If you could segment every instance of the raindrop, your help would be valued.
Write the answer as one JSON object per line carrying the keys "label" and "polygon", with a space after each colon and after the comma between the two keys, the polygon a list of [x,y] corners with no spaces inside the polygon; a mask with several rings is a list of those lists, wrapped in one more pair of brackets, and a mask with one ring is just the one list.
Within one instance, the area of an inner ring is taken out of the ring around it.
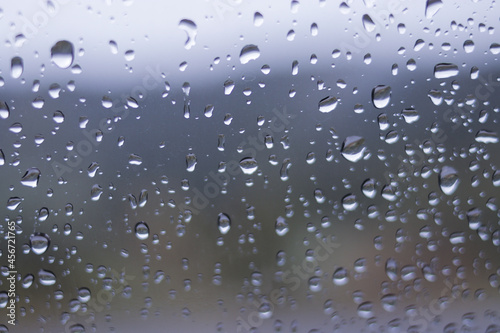
{"label": "raindrop", "polygon": [[435,78],[439,79],[443,79],[452,77],[457,76],[459,72],[458,67],[457,65],[450,63],[439,63],[441,64],[437,64],[434,68],[434,74]]}
{"label": "raindrop", "polygon": [[142,157],[136,154],[130,154],[129,157],[128,162],[129,160],[129,164],[134,165],[141,165],[142,163]]}
{"label": "raindrop", "polygon": [[368,179],[364,181],[362,185],[362,191],[365,196],[369,198],[374,198],[376,195],[376,189],[375,187],[376,183],[374,179]]}
{"label": "raindrop", "polygon": [[261,26],[264,22],[264,19],[263,15],[259,12],[255,12],[253,22],[256,27],[257,27]]}
{"label": "raindrop", "polygon": [[364,16],[363,14],[362,20],[363,26],[368,33],[369,31],[369,33],[375,30],[376,26],[371,17],[367,14],[365,14]]}
{"label": "raindrop", "polygon": [[259,168],[255,159],[250,157],[246,157],[248,158],[243,158],[240,162],[240,167],[244,174],[252,174]]}
{"label": "raindrop", "polygon": [[344,268],[341,267],[336,270],[333,275],[333,283],[338,286],[342,286],[348,283],[349,281],[349,275],[348,271]]}
{"label": "raindrop", "polygon": [[193,172],[195,169],[197,162],[196,154],[190,153],[186,155],[186,170],[189,172]]}
{"label": "raindrop", "polygon": [[3,119],[7,119],[10,115],[10,109],[5,101],[0,101],[0,118]]}
{"label": "raindrop", "polygon": [[229,216],[224,213],[220,213],[218,216],[218,227],[221,234],[227,234],[229,231],[231,227],[231,221],[229,217]]}
{"label": "raindrop", "polygon": [[344,141],[342,145],[341,152],[342,156],[349,161],[353,162],[357,162],[361,159],[366,148],[363,146],[364,138],[359,136],[348,136]]}
{"label": "raindrop", "polygon": [[69,67],[72,65],[74,58],[74,53],[73,44],[67,41],[63,40],[56,43],[51,49],[51,58],[54,63],[60,68],[64,69]]}
{"label": "raindrop", "polygon": [[55,274],[50,271],[41,269],[38,273],[38,278],[41,285],[46,286],[54,285],[56,282],[56,278]]}
{"label": "raindrop", "polygon": [[498,143],[498,136],[496,132],[494,132],[486,130],[479,130],[476,134],[475,138],[476,142],[485,143]]}
{"label": "raindrop", "polygon": [[328,113],[332,111],[336,108],[337,104],[337,98],[332,96],[332,97],[329,96],[324,98],[319,102],[318,107],[319,107],[319,111],[324,113]]}
{"label": "raindrop", "polygon": [[19,57],[13,57],[11,61],[11,76],[16,79],[20,77],[23,73],[24,69],[23,59]]}
{"label": "raindrop", "polygon": [[149,236],[149,228],[147,224],[145,222],[141,221],[135,225],[135,233],[136,237],[140,240],[144,240],[148,238]]}
{"label": "raindrop", "polygon": [[250,44],[243,47],[240,53],[239,59],[240,59],[241,64],[245,64],[252,60],[254,60],[260,57],[260,52],[259,47],[253,44]]}
{"label": "raindrop", "polygon": [[390,102],[391,96],[391,87],[389,86],[383,85],[379,85],[372,89],[372,100],[375,107],[379,109],[382,108],[386,107]]}
{"label": "raindrop", "polygon": [[30,236],[30,245],[31,249],[35,254],[40,255],[46,252],[50,244],[50,240],[48,236],[46,234],[42,233],[36,233]]}
{"label": "raindrop", "polygon": [[439,175],[439,185],[441,189],[446,195],[450,195],[454,193],[457,189],[459,185],[460,181],[458,174],[458,172],[453,167],[447,166],[443,166]]}
{"label": "raindrop", "polygon": [[425,11],[425,14],[426,18],[430,19],[442,8],[443,4],[444,3],[440,0],[427,0]]}
{"label": "raindrop", "polygon": [[187,39],[184,46],[186,49],[190,49],[192,47],[196,44],[197,26],[193,21],[186,19],[182,19],[179,23],[178,27],[186,32],[187,36]]}
{"label": "raindrop", "polygon": [[280,236],[284,236],[289,230],[288,224],[285,219],[281,216],[279,216],[276,221],[275,224],[275,230],[277,235]]}
{"label": "raindrop", "polygon": [[406,123],[410,124],[415,122],[418,121],[419,117],[418,111],[412,108],[406,108],[408,109],[403,109],[401,113]]}
{"label": "raindrop", "polygon": [[34,188],[37,187],[40,176],[40,170],[37,168],[29,168],[25,173],[21,180],[22,185]]}

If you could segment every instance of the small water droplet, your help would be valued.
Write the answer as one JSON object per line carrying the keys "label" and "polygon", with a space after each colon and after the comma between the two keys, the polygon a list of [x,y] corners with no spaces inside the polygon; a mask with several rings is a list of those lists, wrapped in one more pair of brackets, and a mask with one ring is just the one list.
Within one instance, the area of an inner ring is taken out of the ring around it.
{"label": "small water droplet", "polygon": [[285,219],[281,216],[279,216],[276,221],[275,224],[275,230],[277,235],[280,236],[284,236],[289,230],[288,224]]}
{"label": "small water droplet", "polygon": [[376,29],[376,26],[374,22],[371,17],[367,14],[364,14],[362,18],[363,27],[364,27],[366,31],[370,33]]}
{"label": "small water droplet", "polygon": [[196,154],[190,153],[186,155],[186,170],[189,172],[193,172],[195,169],[197,162]]}
{"label": "small water droplet", "polygon": [[425,11],[425,14],[426,18],[430,19],[442,8],[443,4],[444,3],[440,0],[427,0]]}

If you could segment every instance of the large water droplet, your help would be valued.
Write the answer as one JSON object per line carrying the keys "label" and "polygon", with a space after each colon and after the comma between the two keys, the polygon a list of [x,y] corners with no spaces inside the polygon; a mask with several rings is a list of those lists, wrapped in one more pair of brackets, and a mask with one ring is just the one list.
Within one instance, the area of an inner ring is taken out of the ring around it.
{"label": "large water droplet", "polygon": [[363,146],[364,138],[359,136],[348,136],[344,141],[342,145],[341,152],[342,156],[349,161],[353,162],[357,162],[361,159],[366,148]]}
{"label": "large water droplet", "polygon": [[419,118],[419,117],[418,111],[412,108],[406,108],[408,109],[403,109],[401,114],[406,122],[406,123],[410,124],[416,122]]}
{"label": "large water droplet", "polygon": [[7,119],[9,117],[10,113],[10,109],[5,101],[0,101],[0,118],[3,119]]}
{"label": "large water droplet", "polygon": [[186,155],[186,170],[189,172],[193,172],[195,169],[197,162],[196,154],[190,153]]}
{"label": "large water droplet", "polygon": [[349,274],[347,270],[345,268],[341,267],[336,270],[333,275],[333,283],[338,286],[342,286],[348,283],[349,281]]}
{"label": "large water droplet", "polygon": [[460,181],[457,170],[452,167],[448,166],[443,166],[439,175],[439,185],[441,189],[446,195],[450,195],[454,193],[457,189],[459,185]]}
{"label": "large water droplet", "polygon": [[35,254],[40,255],[46,252],[50,244],[50,240],[48,236],[46,234],[42,233],[37,233],[30,236],[30,245],[31,249]]}
{"label": "large water droplet", "polygon": [[319,111],[324,113],[328,113],[332,111],[336,108],[337,104],[337,98],[332,96],[332,97],[329,96],[324,98],[318,103]]}
{"label": "large water droplet", "polygon": [[23,73],[24,69],[23,59],[19,57],[13,57],[11,61],[11,76],[16,79],[20,77]]}
{"label": "large water droplet", "polygon": [[263,15],[259,12],[255,12],[253,22],[256,27],[257,27],[261,26],[264,22],[264,19]]}
{"label": "large water droplet", "polygon": [[25,173],[21,180],[21,184],[34,188],[37,187],[40,176],[40,170],[37,168],[29,168]]}
{"label": "large water droplet", "polygon": [[374,22],[371,17],[367,14],[365,14],[364,16],[363,14],[362,20],[363,26],[367,32],[371,32],[375,30],[376,26]]}
{"label": "large water droplet", "polygon": [[443,79],[453,77],[457,75],[458,75],[459,71],[458,66],[454,64],[450,63],[439,63],[441,64],[437,64],[434,68],[434,74],[435,78],[439,79]]}
{"label": "large water droplet", "polygon": [[243,158],[240,162],[240,167],[244,174],[252,174],[259,168],[255,159],[250,157],[246,157],[248,158]]}
{"label": "large water droplet", "polygon": [[390,103],[391,93],[391,87],[389,86],[383,85],[379,85],[372,89],[372,100],[375,107],[380,109],[385,107]]}
{"label": "large water droplet", "polygon": [[186,19],[182,19],[184,20],[181,20],[178,26],[180,30],[181,29],[185,31],[187,35],[187,39],[185,43],[185,47],[186,49],[190,49],[192,47],[196,44],[197,26],[193,21]]}
{"label": "large water droplet", "polygon": [[50,271],[41,269],[38,273],[38,278],[41,285],[46,286],[54,285],[56,282],[56,278],[55,274]]}
{"label": "large water droplet", "polygon": [[135,233],[137,238],[141,240],[144,240],[148,238],[149,236],[149,228],[147,224],[145,222],[141,221],[135,225]]}
{"label": "large water droplet", "polygon": [[289,230],[288,224],[285,219],[281,216],[279,216],[276,221],[275,226],[275,230],[278,236],[284,236]]}
{"label": "large water droplet", "polygon": [[221,234],[227,234],[229,231],[231,227],[231,221],[229,217],[229,216],[224,213],[220,213],[218,216],[218,227]]}
{"label": "large water droplet", "polygon": [[240,53],[239,59],[242,64],[245,64],[252,60],[254,60],[260,57],[260,51],[257,45],[251,44],[250,44],[243,47]]}
{"label": "large water droplet", "polygon": [[51,58],[54,63],[60,68],[64,69],[69,67],[72,65],[74,58],[74,51],[73,44],[68,41],[63,40],[57,42],[51,49]]}
{"label": "large water droplet", "polygon": [[430,19],[442,8],[443,4],[444,3],[440,0],[427,0],[425,11],[425,14],[426,18]]}
{"label": "large water droplet", "polygon": [[476,134],[475,139],[477,142],[484,143],[498,143],[498,136],[496,132],[494,132],[486,130],[479,130]]}

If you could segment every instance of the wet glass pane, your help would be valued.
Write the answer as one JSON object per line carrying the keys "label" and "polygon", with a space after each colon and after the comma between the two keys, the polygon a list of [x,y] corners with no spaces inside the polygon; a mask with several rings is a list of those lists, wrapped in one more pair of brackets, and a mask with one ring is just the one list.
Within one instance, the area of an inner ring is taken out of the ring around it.
{"label": "wet glass pane", "polygon": [[0,332],[500,332],[500,145],[500,71],[499,10],[496,1],[409,0],[313,1],[208,0],[182,1],[95,1],[46,0],[38,2],[3,1],[0,6],[0,197],[2,217],[0,251]]}

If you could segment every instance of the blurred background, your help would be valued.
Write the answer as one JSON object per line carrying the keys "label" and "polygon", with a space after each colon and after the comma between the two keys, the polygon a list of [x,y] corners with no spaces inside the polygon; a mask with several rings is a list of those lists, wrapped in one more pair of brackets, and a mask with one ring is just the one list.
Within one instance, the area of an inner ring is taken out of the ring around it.
{"label": "blurred background", "polygon": [[[0,6],[0,173],[1,231],[0,331],[13,332],[389,332],[500,332],[500,239],[499,102],[500,76],[498,32],[499,11],[494,1],[401,0],[315,1],[202,0],[186,2],[50,0],[37,2],[3,2]],[[8,285],[7,222],[16,221],[16,326],[7,323]]]}

